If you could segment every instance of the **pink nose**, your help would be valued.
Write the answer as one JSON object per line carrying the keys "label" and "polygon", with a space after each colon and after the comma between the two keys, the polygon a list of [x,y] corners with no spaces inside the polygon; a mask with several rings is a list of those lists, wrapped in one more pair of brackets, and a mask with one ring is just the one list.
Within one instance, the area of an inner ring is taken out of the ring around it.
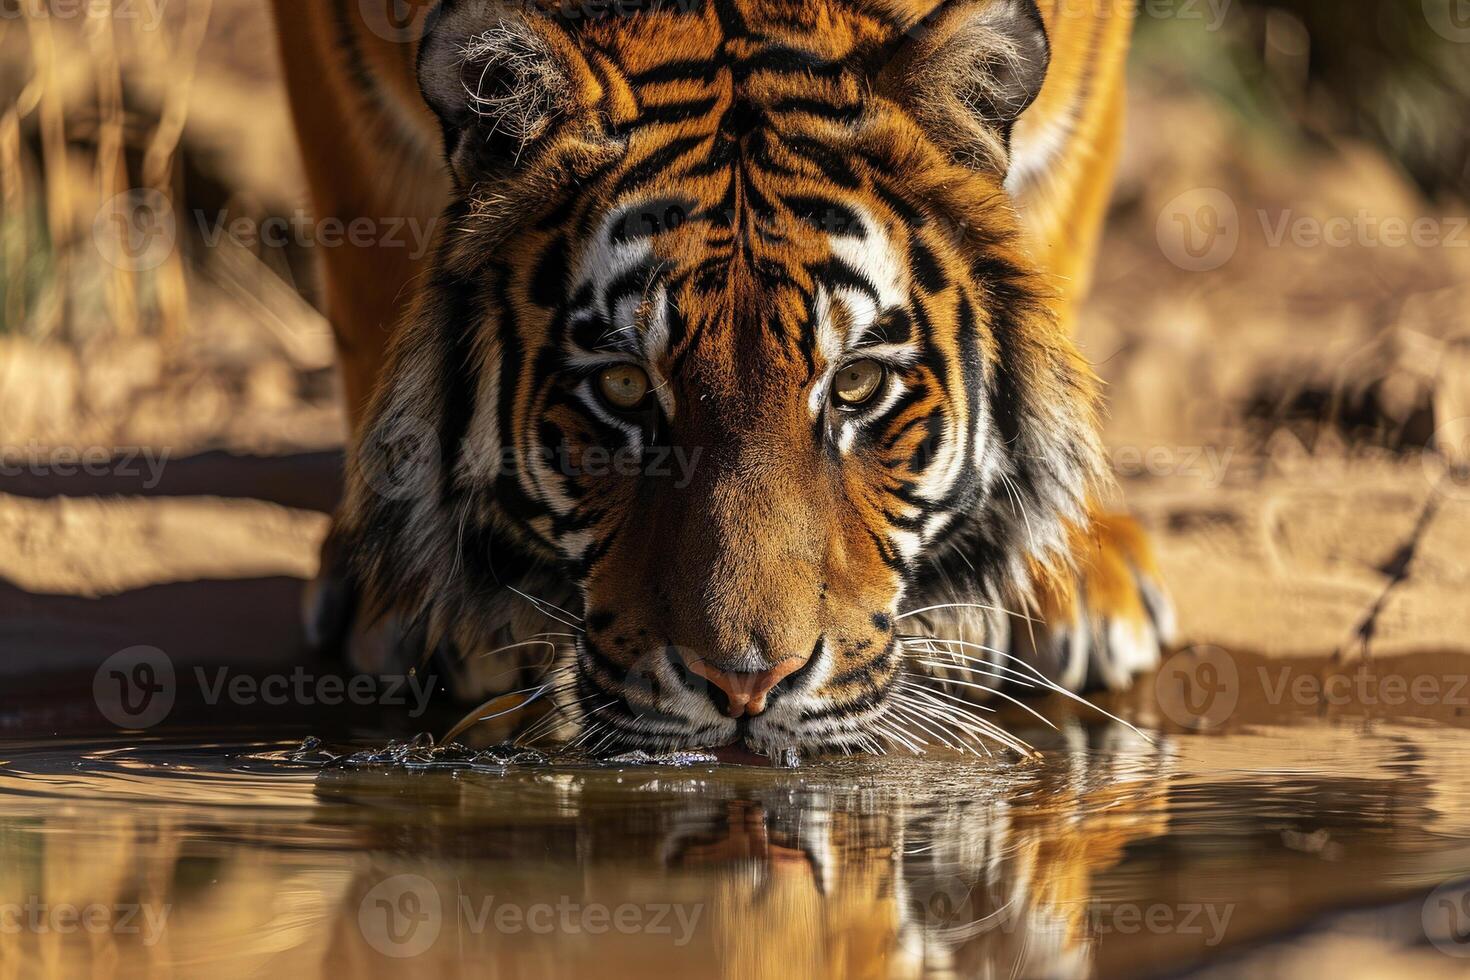
{"label": "pink nose", "polygon": [[694,660],[687,665],[692,672],[707,680],[723,691],[727,699],[726,714],[732,718],[739,718],[746,714],[757,715],[765,711],[767,694],[780,682],[806,664],[808,657],[792,657],[769,669],[757,672],[725,671],[712,666],[703,660]]}

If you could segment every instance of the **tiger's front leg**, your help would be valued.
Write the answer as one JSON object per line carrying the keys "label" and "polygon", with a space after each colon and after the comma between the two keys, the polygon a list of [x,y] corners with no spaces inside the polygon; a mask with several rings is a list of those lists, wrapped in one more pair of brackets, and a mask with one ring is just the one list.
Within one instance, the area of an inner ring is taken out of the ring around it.
{"label": "tiger's front leg", "polygon": [[1149,537],[1133,517],[1095,510],[1088,525],[1074,528],[1070,535],[1071,569],[1037,569],[1033,609],[1040,614],[1032,619],[1015,618],[1011,625],[1013,651],[1050,678],[1073,692],[1087,688],[1127,689],[1135,676],[1158,667],[1163,649],[1175,641],[1175,616]]}

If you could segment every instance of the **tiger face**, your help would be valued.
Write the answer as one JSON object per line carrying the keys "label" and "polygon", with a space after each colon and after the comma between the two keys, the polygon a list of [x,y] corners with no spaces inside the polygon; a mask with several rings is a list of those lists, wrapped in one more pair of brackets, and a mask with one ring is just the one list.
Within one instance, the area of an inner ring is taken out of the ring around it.
{"label": "tiger face", "polygon": [[[574,699],[611,746],[669,748],[743,743],[756,750],[874,748],[913,659],[900,641],[900,616],[939,599],[995,606],[1035,563],[1053,561],[1097,471],[1093,378],[1053,321],[1005,188],[1011,126],[1040,90],[1047,62],[1046,31],[1030,0],[790,0],[674,0],[585,9],[461,0],[444,3],[419,49],[423,94],[441,119],[455,194],[417,304],[400,334],[354,459],[348,508],[361,579],[378,599],[410,607],[466,655],[499,645],[525,596],[567,595],[556,608],[576,630]],[[409,459],[412,486],[383,483]]]}

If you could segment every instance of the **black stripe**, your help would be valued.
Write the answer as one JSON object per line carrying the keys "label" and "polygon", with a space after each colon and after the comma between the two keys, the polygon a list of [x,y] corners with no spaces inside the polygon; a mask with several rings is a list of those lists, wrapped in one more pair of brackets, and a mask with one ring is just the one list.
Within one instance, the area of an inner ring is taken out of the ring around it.
{"label": "black stripe", "polygon": [[686,59],[669,61],[654,68],[630,75],[629,81],[635,87],[674,82],[693,81],[712,82],[720,69],[720,65],[712,59]]}
{"label": "black stripe", "polygon": [[909,243],[909,252],[911,273],[915,281],[930,295],[939,293],[948,287],[949,283],[943,272],[936,256],[916,235]]}
{"label": "black stripe", "polygon": [[847,125],[854,124],[860,120],[863,110],[861,104],[843,105],[836,105],[816,99],[800,97],[786,97],[772,104],[769,111],[776,113],[790,113],[812,115],[829,121]]}
{"label": "black stripe", "polygon": [[861,181],[849,163],[830,148],[810,138],[797,136],[784,136],[781,142],[793,152],[806,159],[818,168],[827,180],[842,189],[855,190],[861,186]]}
{"label": "black stripe", "polygon": [[852,210],[834,199],[815,196],[794,195],[782,197],[782,201],[797,219],[818,231],[831,235],[859,238],[866,238],[866,230],[862,221]]}
{"label": "black stripe", "polygon": [[620,197],[658,177],[665,177],[680,159],[708,141],[711,137],[703,135],[694,135],[672,140],[623,173],[613,189],[613,197]]}
{"label": "black stripe", "polygon": [[332,0],[332,12],[339,50],[343,53],[348,71],[355,83],[353,87],[365,97],[370,97],[373,103],[381,104],[381,95],[376,79],[367,64],[360,46],[355,27],[354,14],[348,11],[349,3],[355,12],[359,5],[351,0]]}
{"label": "black stripe", "polygon": [[830,257],[822,261],[808,265],[806,270],[813,280],[822,283],[832,290],[849,289],[862,293],[876,304],[880,299],[877,289],[860,273],[844,261],[836,257]]}
{"label": "black stripe", "polygon": [[718,103],[718,98],[710,97],[664,103],[643,108],[631,128],[638,128],[685,123],[691,120],[709,115]]}
{"label": "black stripe", "polygon": [[855,344],[859,348],[880,345],[900,345],[912,343],[914,333],[914,322],[912,316],[905,309],[895,308],[882,313],[875,322],[860,335]]}
{"label": "black stripe", "polygon": [[772,45],[736,62],[734,68],[737,80],[744,81],[754,74],[760,72],[830,79],[839,78],[848,68],[844,61],[831,61],[809,51],[782,45]]}
{"label": "black stripe", "polygon": [[569,270],[567,256],[569,246],[565,238],[558,236],[545,247],[533,268],[529,290],[531,301],[546,309],[556,308],[565,298]]}

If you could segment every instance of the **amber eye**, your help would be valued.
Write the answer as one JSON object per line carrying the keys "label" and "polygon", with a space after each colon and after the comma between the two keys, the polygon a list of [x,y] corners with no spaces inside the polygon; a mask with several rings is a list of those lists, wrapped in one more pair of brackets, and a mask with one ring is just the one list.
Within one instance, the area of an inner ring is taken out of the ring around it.
{"label": "amber eye", "polygon": [[873,359],[865,359],[850,363],[839,369],[833,382],[833,400],[840,407],[853,408],[864,404],[871,400],[880,389],[885,377],[885,367]]}
{"label": "amber eye", "polygon": [[645,399],[650,389],[649,379],[645,371],[635,365],[625,364],[617,364],[603,369],[598,376],[598,387],[603,397],[610,406],[618,410],[631,410],[637,408]]}

